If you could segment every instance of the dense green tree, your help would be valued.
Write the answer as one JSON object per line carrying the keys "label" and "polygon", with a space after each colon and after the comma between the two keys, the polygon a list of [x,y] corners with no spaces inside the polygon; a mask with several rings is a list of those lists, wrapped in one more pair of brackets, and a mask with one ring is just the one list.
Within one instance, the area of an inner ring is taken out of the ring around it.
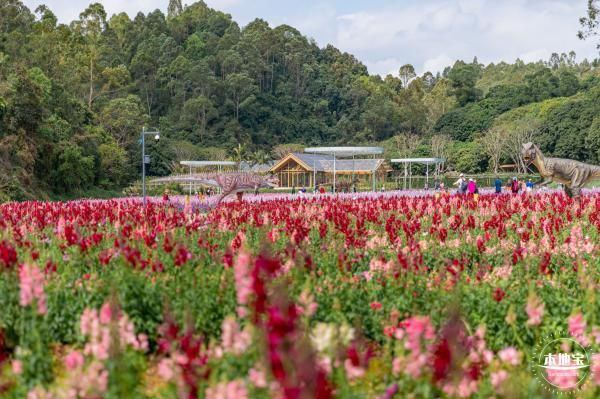
{"label": "dense green tree", "polygon": [[479,173],[485,171],[487,168],[487,162],[485,156],[482,156],[484,152],[483,148],[476,142],[457,143],[450,145],[449,155],[449,159],[452,167],[457,171],[463,173]]}
{"label": "dense green tree", "polygon": [[432,128],[435,123],[441,116],[455,108],[457,106],[457,102],[454,96],[450,95],[450,85],[447,79],[442,78],[438,80],[433,87],[423,98],[423,104],[427,113],[427,122],[428,130]]}
{"label": "dense green tree", "polygon": [[184,122],[184,126],[194,134],[194,138],[192,141],[199,143],[204,143],[208,123],[219,115],[216,109],[208,98],[203,96],[199,96],[194,98],[187,100],[184,106],[182,118]]}
{"label": "dense green tree", "polygon": [[[597,113],[600,59],[577,62],[575,52],[553,54],[548,61],[488,64],[457,62],[440,74],[426,73],[418,77],[410,63],[399,67],[399,77],[370,75],[362,62],[330,45],[322,48],[289,24],[273,27],[259,18],[241,28],[229,15],[212,9],[201,1],[185,6],[178,0],[169,0],[167,17],[159,10],[129,18],[125,13],[109,16],[98,2],[90,5],[71,24],[60,24],[51,9],[41,5],[33,13],[18,0],[0,0],[0,198],[27,198],[39,187],[57,190],[80,189],[93,184],[109,188],[127,185],[140,174],[141,158],[138,140],[141,127],[151,125],[159,127],[164,140],[146,143],[151,160],[147,173],[161,175],[178,169],[177,161],[186,158],[222,159],[240,157],[233,151],[241,143],[245,157],[281,152],[277,145],[299,143],[293,150],[312,145],[373,144],[379,141],[400,151],[392,138],[402,132],[422,144],[410,152],[429,156],[434,151],[466,171],[485,170],[487,158],[478,140],[491,127],[507,133],[532,131],[520,128],[532,120],[540,129],[535,139],[547,152],[589,161],[597,160]],[[592,1],[585,24],[596,33],[597,2]],[[69,168],[87,168],[84,172]]]}
{"label": "dense green tree", "polygon": [[125,98],[118,98],[110,101],[102,111],[99,116],[99,121],[107,132],[113,137],[117,144],[126,148],[130,148],[137,140],[143,127],[148,123],[148,119],[145,113],[138,96],[130,95]]}
{"label": "dense green tree", "polygon": [[596,116],[594,119],[587,133],[585,144],[587,149],[590,151],[589,157],[591,161],[597,164],[600,164],[600,117]]}
{"label": "dense green tree", "polygon": [[55,159],[51,173],[51,181],[56,189],[68,192],[90,186],[94,179],[94,161],[92,156],[84,156],[80,147],[72,145],[71,143],[61,142],[55,152]]}
{"label": "dense green tree", "polygon": [[475,64],[467,64],[462,61],[457,61],[449,72],[448,75],[454,95],[461,106],[463,106],[470,102],[474,102],[480,98],[482,94],[480,90],[476,88],[476,83],[481,73],[479,65]]}
{"label": "dense green tree", "polygon": [[399,77],[402,83],[402,88],[407,88],[409,83],[412,79],[416,77],[416,75],[414,67],[410,64],[406,64],[402,66],[401,66],[399,70]]}
{"label": "dense green tree", "polygon": [[110,142],[108,143],[102,144],[98,147],[98,151],[101,162],[101,170],[100,184],[107,187],[119,187],[124,183],[128,173],[128,163],[129,163],[126,151],[115,142]]}
{"label": "dense green tree", "polygon": [[95,83],[98,79],[98,62],[101,55],[102,48],[102,34],[107,26],[107,15],[101,3],[93,3],[79,15],[79,20],[74,22],[73,26],[75,30],[83,39],[83,52],[84,60],[88,73],[88,81],[89,93],[87,99],[89,108],[91,109],[94,98]]}

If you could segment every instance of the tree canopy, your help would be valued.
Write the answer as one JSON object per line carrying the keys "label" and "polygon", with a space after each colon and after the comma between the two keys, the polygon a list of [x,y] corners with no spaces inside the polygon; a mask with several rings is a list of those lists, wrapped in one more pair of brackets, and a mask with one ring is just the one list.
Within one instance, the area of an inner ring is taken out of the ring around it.
{"label": "tree canopy", "polygon": [[[42,5],[32,12],[18,0],[0,0],[0,190],[2,198],[26,198],[38,190],[61,192],[99,186],[118,189],[138,178],[141,166],[139,137],[142,126],[159,128],[164,138],[159,145],[149,144],[150,174],[168,174],[175,160],[185,156],[235,158],[242,147],[247,160],[256,162],[280,155],[283,150],[316,145],[398,143],[397,136],[418,138],[420,145],[411,152],[443,151],[450,159],[450,165],[466,172],[482,171],[490,166],[481,139],[491,128],[500,133],[507,118],[539,118],[537,136],[546,151],[586,161],[598,161],[598,89],[600,81],[599,60],[576,61],[575,53],[552,55],[549,60],[526,64],[521,61],[486,65],[459,60],[441,74],[426,72],[419,76],[411,64],[401,65],[396,76],[369,75],[366,66],[353,56],[329,45],[322,48],[289,25],[272,26],[258,18],[242,28],[227,14],[210,8],[202,1],[183,6],[180,0],[169,0],[167,16],[158,10],[131,18],[124,13],[109,16],[100,3],[90,4],[71,24],[61,24],[49,8]],[[528,107],[561,99],[552,112],[541,115],[520,115],[538,111]],[[590,29],[582,36],[590,36],[598,26],[593,1],[587,20],[581,22]],[[495,166],[504,159],[495,158],[490,162]]]}

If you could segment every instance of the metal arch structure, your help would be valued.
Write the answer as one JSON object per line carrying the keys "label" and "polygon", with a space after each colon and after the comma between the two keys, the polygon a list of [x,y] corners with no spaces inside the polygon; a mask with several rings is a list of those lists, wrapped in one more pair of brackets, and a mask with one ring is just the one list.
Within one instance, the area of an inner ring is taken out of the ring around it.
{"label": "metal arch structure", "polygon": [[180,164],[184,166],[194,167],[215,166],[233,166],[237,165],[237,162],[231,161],[180,161]]}
{"label": "metal arch structure", "polygon": [[[212,166],[217,166],[220,174],[223,166],[233,166],[237,165],[237,162],[231,161],[180,161],[181,166],[188,166],[190,176],[192,173],[192,168],[196,168]],[[190,180],[189,189],[189,195],[192,195],[192,183]]]}
{"label": "metal arch structure", "polygon": [[[304,149],[304,153],[331,155],[333,158],[333,192],[336,193],[336,157],[352,157],[354,161],[354,156],[361,155],[365,156],[368,155],[376,155],[383,154],[384,150],[382,147],[370,147],[345,146],[341,147],[309,147]],[[373,191],[375,191],[375,171],[373,171]],[[354,174],[352,177],[354,183]]]}
{"label": "metal arch structure", "polygon": [[429,186],[429,165],[443,165],[447,160],[443,158],[401,158],[397,159],[391,159],[390,162],[393,163],[400,163],[404,164],[404,180],[403,189],[407,189],[407,178],[409,185],[408,189],[412,188],[412,163],[426,165],[426,185]]}

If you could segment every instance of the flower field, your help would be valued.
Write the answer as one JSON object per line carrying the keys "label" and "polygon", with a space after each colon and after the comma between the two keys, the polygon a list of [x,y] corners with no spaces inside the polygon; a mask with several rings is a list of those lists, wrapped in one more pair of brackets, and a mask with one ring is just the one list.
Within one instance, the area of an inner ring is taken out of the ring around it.
{"label": "flower field", "polygon": [[545,375],[535,367],[537,348],[550,335],[568,336],[589,350],[590,362],[585,379],[575,392],[576,397],[592,398],[600,396],[600,345],[599,280],[600,193],[590,193],[573,201],[562,194],[454,196],[395,195],[300,197],[277,196],[264,201],[229,202],[209,212],[187,203],[153,200],[145,211],[139,200],[7,203],[0,206],[0,398],[324,398],[553,397],[577,384],[579,375]]}

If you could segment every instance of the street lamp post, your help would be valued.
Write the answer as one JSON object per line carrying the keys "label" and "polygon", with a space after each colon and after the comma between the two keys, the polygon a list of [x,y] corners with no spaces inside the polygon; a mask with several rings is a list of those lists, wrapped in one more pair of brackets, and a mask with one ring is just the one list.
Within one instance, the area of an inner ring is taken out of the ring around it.
{"label": "street lamp post", "polygon": [[160,141],[160,134],[158,130],[154,131],[146,131],[144,126],[141,135],[142,147],[142,174],[143,196],[143,202],[144,210],[146,207],[146,196],[145,175],[146,169],[145,165],[149,162],[149,157],[146,156],[145,151],[145,135],[153,135],[156,142]]}

